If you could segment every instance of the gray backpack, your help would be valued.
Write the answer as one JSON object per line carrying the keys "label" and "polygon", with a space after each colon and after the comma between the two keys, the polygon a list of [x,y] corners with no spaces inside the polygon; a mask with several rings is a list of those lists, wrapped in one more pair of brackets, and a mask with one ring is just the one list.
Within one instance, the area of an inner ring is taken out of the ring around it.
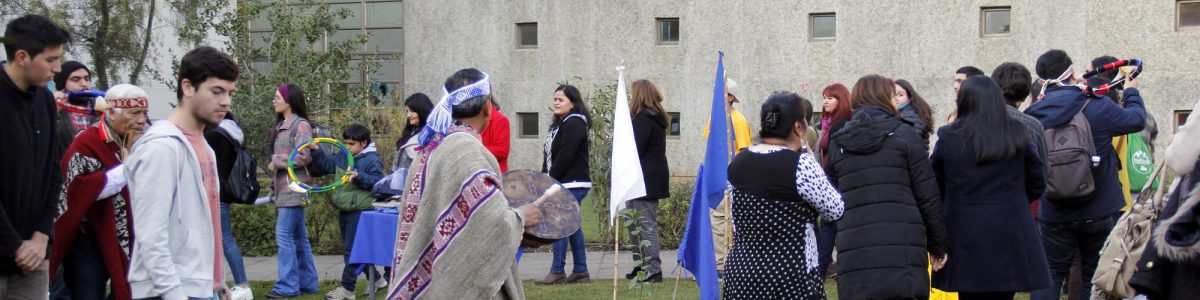
{"label": "gray backpack", "polygon": [[1095,191],[1095,185],[1092,170],[1096,153],[1090,125],[1083,112],[1091,101],[1090,97],[1085,97],[1085,104],[1073,117],[1069,123],[1050,128],[1044,129],[1044,137],[1048,153],[1049,173],[1046,177],[1047,187],[1045,197],[1049,200],[1055,202],[1059,200],[1078,198],[1089,195]]}

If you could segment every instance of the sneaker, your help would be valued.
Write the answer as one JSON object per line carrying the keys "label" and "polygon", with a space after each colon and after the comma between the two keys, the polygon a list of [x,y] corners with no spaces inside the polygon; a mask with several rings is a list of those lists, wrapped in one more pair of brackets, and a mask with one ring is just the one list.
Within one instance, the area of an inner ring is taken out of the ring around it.
{"label": "sneaker", "polygon": [[272,290],[267,292],[263,295],[267,298],[271,298],[273,299],[280,298],[295,298],[299,296],[300,295],[284,295],[274,290]]}
{"label": "sneaker", "polygon": [[343,287],[339,286],[325,295],[325,299],[330,300],[341,300],[345,299],[352,300],[356,298],[354,292],[348,290]]}
{"label": "sneaker", "polygon": [[375,288],[378,290],[386,289],[388,288],[388,284],[387,280],[380,278],[375,281]]}
{"label": "sneaker", "polygon": [[230,300],[252,300],[254,299],[252,290],[248,287],[235,286],[230,289]]}

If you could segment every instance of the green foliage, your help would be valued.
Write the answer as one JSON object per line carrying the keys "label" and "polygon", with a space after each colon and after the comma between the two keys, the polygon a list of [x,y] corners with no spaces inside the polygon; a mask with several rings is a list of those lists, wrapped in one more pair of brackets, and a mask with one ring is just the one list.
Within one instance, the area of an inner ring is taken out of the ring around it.
{"label": "green foliage", "polygon": [[588,106],[592,121],[589,152],[590,172],[593,187],[588,198],[592,199],[593,210],[599,223],[599,232],[593,236],[598,241],[605,244],[612,244],[613,230],[608,224],[609,214],[608,203],[610,186],[612,139],[611,135],[612,129],[614,102],[616,90],[616,84],[594,86],[587,98],[589,102]]}
{"label": "green foliage", "polygon": [[[149,54],[155,51],[156,39],[151,29],[162,24],[154,24],[158,10],[162,9],[156,0],[108,0],[56,1],[36,0],[34,1],[5,1],[1,10],[7,13],[18,14],[37,14],[49,17],[71,32],[74,42],[68,50],[72,55],[83,49],[87,52],[92,61],[87,63],[95,78],[94,82],[97,88],[103,90],[114,84],[121,83],[142,84],[145,76],[156,79],[161,77],[154,68],[146,68],[157,64],[156,59]],[[172,0],[176,3],[190,5],[224,5],[230,0]],[[188,19],[190,23],[201,23],[203,19]]]}
{"label": "green foliage", "polygon": [[[646,221],[645,218],[640,211],[633,209],[625,209],[620,212],[620,220],[629,233],[629,236],[639,238],[631,243],[636,243],[634,247],[638,253],[643,251],[641,250],[651,245],[650,241],[642,236],[642,228],[638,225]],[[649,288],[650,283],[646,281],[648,274],[644,271],[644,266],[648,263],[647,256],[636,256],[633,262],[638,269],[635,279],[628,282],[627,288],[632,290],[635,289],[639,290],[639,299],[643,296],[652,296],[652,289]]]}

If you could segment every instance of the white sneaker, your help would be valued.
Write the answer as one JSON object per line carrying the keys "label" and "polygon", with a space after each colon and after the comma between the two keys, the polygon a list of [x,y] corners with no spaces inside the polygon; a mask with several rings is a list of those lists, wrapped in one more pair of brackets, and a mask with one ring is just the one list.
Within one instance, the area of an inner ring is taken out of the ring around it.
{"label": "white sneaker", "polygon": [[346,299],[351,300],[355,299],[355,294],[343,287],[339,286],[325,295],[325,299],[330,300],[341,300]]}
{"label": "white sneaker", "polygon": [[388,284],[387,280],[380,278],[375,281],[375,286],[377,290],[382,289],[386,289],[388,288]]}
{"label": "white sneaker", "polygon": [[230,296],[231,300],[252,300],[254,299],[252,291],[249,287],[234,286],[234,287],[230,289]]}

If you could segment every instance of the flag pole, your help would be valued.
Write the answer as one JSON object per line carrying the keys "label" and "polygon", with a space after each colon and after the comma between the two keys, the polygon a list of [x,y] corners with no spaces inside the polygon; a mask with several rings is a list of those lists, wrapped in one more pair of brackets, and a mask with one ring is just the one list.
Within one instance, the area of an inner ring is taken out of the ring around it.
{"label": "flag pole", "polygon": [[618,269],[619,253],[619,235],[620,227],[618,222],[618,225],[613,227],[614,237],[614,245],[613,278],[613,298],[614,300],[618,299],[618,277],[619,273]]}

